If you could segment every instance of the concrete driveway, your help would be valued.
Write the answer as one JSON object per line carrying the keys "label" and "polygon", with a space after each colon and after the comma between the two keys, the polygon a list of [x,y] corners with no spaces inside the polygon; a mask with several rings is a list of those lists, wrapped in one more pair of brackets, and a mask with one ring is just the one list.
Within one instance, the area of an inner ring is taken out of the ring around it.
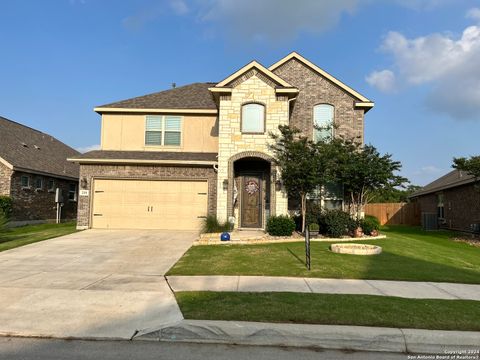
{"label": "concrete driveway", "polygon": [[183,254],[191,245],[197,235],[192,232],[157,231],[153,230],[89,230],[18,248],[0,253],[0,334],[7,335],[129,339],[138,331],[146,330],[181,320],[182,315],[163,275]]}

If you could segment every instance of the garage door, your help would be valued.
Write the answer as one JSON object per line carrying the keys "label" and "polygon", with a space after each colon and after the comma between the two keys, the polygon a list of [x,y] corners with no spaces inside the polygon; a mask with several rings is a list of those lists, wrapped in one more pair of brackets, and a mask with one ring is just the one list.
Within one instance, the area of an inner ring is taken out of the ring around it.
{"label": "garage door", "polygon": [[199,230],[202,218],[207,215],[208,186],[207,181],[156,181],[134,180],[116,180],[96,179],[94,182],[92,228],[144,229]]}

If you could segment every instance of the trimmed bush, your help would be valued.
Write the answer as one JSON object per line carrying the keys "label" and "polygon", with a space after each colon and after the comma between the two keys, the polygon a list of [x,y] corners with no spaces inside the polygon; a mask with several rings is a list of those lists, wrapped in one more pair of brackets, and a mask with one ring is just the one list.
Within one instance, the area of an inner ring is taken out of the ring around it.
{"label": "trimmed bush", "polygon": [[337,238],[347,234],[352,227],[354,227],[354,221],[351,217],[350,214],[341,210],[328,210],[322,214],[321,219],[321,227],[323,231],[327,236]]}
{"label": "trimmed bush", "polygon": [[309,230],[314,232],[318,232],[320,227],[319,226],[317,223],[313,223],[309,224]]}
{"label": "trimmed bush", "polygon": [[362,227],[363,231],[366,235],[371,235],[371,234],[374,230],[378,230],[380,227],[380,223],[378,219],[374,216],[370,215],[366,215],[365,218],[360,221],[360,226]]}
{"label": "trimmed bush", "polygon": [[216,233],[228,231],[231,231],[232,225],[227,221],[223,222],[225,223],[220,223],[216,217],[216,216],[212,215],[208,215],[203,221],[201,233]]}
{"label": "trimmed bush", "polygon": [[3,210],[0,209],[0,234],[5,230],[8,219],[6,215],[4,214]]}
{"label": "trimmed bush", "polygon": [[13,202],[11,198],[7,196],[0,196],[0,210],[6,218],[9,218],[11,216],[13,207]]}
{"label": "trimmed bush", "polygon": [[288,216],[284,215],[278,216],[272,216],[268,219],[267,223],[267,227],[266,229],[269,235],[276,236],[291,236],[295,228],[295,221]]}

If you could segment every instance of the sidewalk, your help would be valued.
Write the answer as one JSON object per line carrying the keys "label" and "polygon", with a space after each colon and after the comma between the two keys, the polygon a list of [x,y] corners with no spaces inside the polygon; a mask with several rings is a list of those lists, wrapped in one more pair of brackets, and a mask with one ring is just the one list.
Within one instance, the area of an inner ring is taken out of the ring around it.
{"label": "sidewalk", "polygon": [[451,283],[419,282],[374,280],[338,279],[281,277],[246,276],[168,276],[167,281],[174,292],[185,291],[266,292],[289,292],[312,293],[345,294],[359,294],[413,298],[460,300],[473,300],[480,301],[480,285]]}

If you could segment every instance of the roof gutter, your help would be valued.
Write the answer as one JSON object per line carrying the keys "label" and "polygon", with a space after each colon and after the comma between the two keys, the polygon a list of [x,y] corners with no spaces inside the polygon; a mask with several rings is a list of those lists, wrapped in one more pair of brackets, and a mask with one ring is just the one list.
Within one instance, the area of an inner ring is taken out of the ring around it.
{"label": "roof gutter", "polygon": [[94,111],[100,114],[107,113],[160,113],[165,114],[163,113],[180,114],[210,114],[214,115],[218,113],[218,109],[180,109],[158,108],[154,109],[150,108],[117,108],[99,107],[95,107]]}
{"label": "roof gutter", "polygon": [[182,160],[155,160],[133,159],[91,159],[67,158],[67,161],[74,162],[81,164],[155,164],[178,165],[192,165],[209,166],[216,165],[219,163],[216,161]]}

